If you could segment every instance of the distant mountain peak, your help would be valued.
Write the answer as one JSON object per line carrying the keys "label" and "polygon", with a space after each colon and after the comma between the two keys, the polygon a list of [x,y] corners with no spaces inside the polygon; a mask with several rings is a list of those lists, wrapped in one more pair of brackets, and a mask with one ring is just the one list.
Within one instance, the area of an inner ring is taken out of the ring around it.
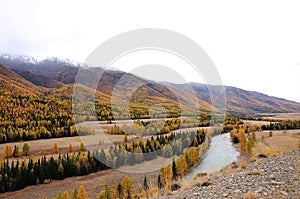
{"label": "distant mountain peak", "polygon": [[32,67],[40,65],[42,66],[46,64],[52,65],[54,64],[65,65],[69,65],[75,67],[81,67],[86,68],[87,66],[86,64],[68,59],[62,59],[55,57],[44,57],[46,58],[38,57],[34,57],[26,55],[12,54],[4,54],[0,55],[0,63],[9,67],[10,67],[10,65],[6,63],[14,63],[19,62],[19,64],[23,64],[32,66]]}

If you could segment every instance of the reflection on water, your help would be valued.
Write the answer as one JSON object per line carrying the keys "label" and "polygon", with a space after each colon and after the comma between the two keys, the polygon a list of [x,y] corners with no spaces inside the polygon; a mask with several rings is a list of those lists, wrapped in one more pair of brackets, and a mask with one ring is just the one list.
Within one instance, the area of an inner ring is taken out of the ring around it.
{"label": "reflection on water", "polygon": [[230,164],[231,162],[236,161],[239,154],[239,152],[233,147],[231,142],[229,133],[224,134],[212,137],[209,149],[199,165],[193,169],[190,173],[187,174],[184,178],[185,181],[192,181],[194,177],[198,173],[202,173],[204,172],[209,173],[213,172],[218,171],[225,166]]}

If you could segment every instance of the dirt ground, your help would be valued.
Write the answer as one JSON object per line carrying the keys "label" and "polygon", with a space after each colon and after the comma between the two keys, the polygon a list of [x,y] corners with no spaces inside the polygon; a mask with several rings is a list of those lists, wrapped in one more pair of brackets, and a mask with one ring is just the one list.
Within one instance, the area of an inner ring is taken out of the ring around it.
{"label": "dirt ground", "polygon": [[[300,130],[288,130],[287,133],[283,133],[283,131],[272,131],[274,136],[270,137],[269,135],[269,131],[256,133],[257,142],[253,150],[254,154],[264,154],[270,151],[271,150],[277,153],[282,152],[286,152],[299,148],[300,136]],[[264,138],[262,140],[262,136],[263,134]]]}

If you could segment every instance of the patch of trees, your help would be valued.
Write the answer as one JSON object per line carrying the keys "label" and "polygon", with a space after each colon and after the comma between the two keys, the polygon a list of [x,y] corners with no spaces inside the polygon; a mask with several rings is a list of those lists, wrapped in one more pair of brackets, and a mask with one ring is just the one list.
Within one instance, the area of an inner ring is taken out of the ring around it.
{"label": "patch of trees", "polygon": [[172,131],[183,128],[201,127],[205,127],[210,125],[211,123],[212,122],[207,119],[209,118],[172,118],[174,119],[163,120],[165,119],[158,120],[146,121],[140,120],[136,120],[134,121],[134,125],[131,125],[115,126],[108,129],[108,133],[115,134],[119,134],[136,135],[140,137],[144,136],[153,135],[158,135],[170,133]]}
{"label": "patch of trees", "polygon": [[[18,146],[16,144],[14,147],[10,144],[6,145],[4,153],[4,157],[6,158],[15,157],[19,157],[21,154]],[[25,156],[29,155],[30,149],[29,145],[26,143],[24,143],[22,149],[22,155]]]}
{"label": "patch of trees", "polygon": [[41,139],[55,138],[75,136],[79,134],[81,135],[94,134],[95,130],[90,127],[81,127],[75,128],[74,121],[71,110],[71,102],[68,100],[53,100],[45,97],[27,96],[8,94],[0,94],[0,143],[14,142]]}
{"label": "patch of trees", "polygon": [[6,95],[2,94],[0,97],[0,143],[19,141],[23,140],[24,141],[45,138],[72,136],[76,135],[76,131],[73,125],[73,121],[70,110],[70,102],[61,100],[57,100],[55,101],[50,99],[39,97],[15,95]]}
{"label": "patch of trees", "polygon": [[240,145],[240,155],[243,156],[246,154],[252,155],[252,149],[254,145],[256,139],[256,135],[254,130],[250,132],[248,131],[247,135],[245,132],[245,128],[248,129],[250,128],[243,126],[239,128],[235,128],[229,132],[233,143],[237,144],[238,142]]}
{"label": "patch of trees", "polygon": [[96,160],[90,152],[86,153],[74,153],[63,155],[59,155],[56,159],[53,157],[48,158],[44,157],[36,159],[32,156],[28,160],[20,162],[19,160],[15,161],[12,160],[10,164],[7,158],[6,160],[2,159],[0,163],[0,192],[12,191],[24,188],[30,185],[42,184],[54,180],[61,180],[73,176],[87,175],[87,174],[101,170],[107,169],[107,167],[100,162]]}
{"label": "patch of trees", "polygon": [[262,125],[261,129],[264,130],[284,130],[295,129],[299,129],[300,127],[300,120],[296,121],[298,120],[283,120],[285,121],[275,122],[270,122],[270,124],[266,125]]}
{"label": "patch of trees", "polygon": [[141,140],[137,142],[126,143],[117,147],[112,147],[106,151],[105,150],[97,151],[93,151],[93,156],[100,160],[104,162],[111,167],[117,168],[123,165],[131,165],[138,164],[144,161],[152,160],[158,156],[161,156],[167,158],[171,157],[175,155],[179,156],[183,154],[185,149],[187,149],[192,146],[196,146],[200,145],[205,141],[206,135],[206,131],[202,130],[199,130],[186,133],[172,133],[169,135],[160,135],[155,137],[153,136],[148,140]]}
{"label": "patch of trees", "polygon": [[[115,181],[114,185],[112,188],[107,184],[105,184],[105,189],[100,192],[97,198],[98,199],[118,199],[116,198],[123,199],[132,199],[134,198],[135,190],[132,182],[130,178],[126,175],[119,183]],[[79,186],[79,190],[75,188],[72,193],[71,196],[72,199],[89,199],[88,195],[83,185]],[[69,199],[70,197],[68,192],[64,191],[63,193],[59,192],[58,193],[56,197],[56,199]],[[42,199],[46,199],[46,196],[43,196]]]}
{"label": "patch of trees", "polygon": [[[72,199],[89,199],[87,192],[85,190],[84,186],[82,185],[77,189],[75,188],[72,193],[71,196]],[[58,193],[56,197],[56,199],[70,199],[69,193],[66,191],[62,192],[64,193],[58,192]],[[45,194],[42,198],[42,199],[46,199],[46,198]]]}

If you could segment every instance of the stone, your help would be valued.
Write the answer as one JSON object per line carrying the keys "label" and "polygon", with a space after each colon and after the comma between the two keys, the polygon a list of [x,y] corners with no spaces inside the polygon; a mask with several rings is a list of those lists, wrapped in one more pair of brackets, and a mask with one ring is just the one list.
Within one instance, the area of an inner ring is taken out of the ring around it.
{"label": "stone", "polygon": [[285,196],[286,196],[290,195],[285,191],[280,192]]}
{"label": "stone", "polygon": [[263,192],[264,197],[265,196],[268,196],[268,193],[267,192]]}

